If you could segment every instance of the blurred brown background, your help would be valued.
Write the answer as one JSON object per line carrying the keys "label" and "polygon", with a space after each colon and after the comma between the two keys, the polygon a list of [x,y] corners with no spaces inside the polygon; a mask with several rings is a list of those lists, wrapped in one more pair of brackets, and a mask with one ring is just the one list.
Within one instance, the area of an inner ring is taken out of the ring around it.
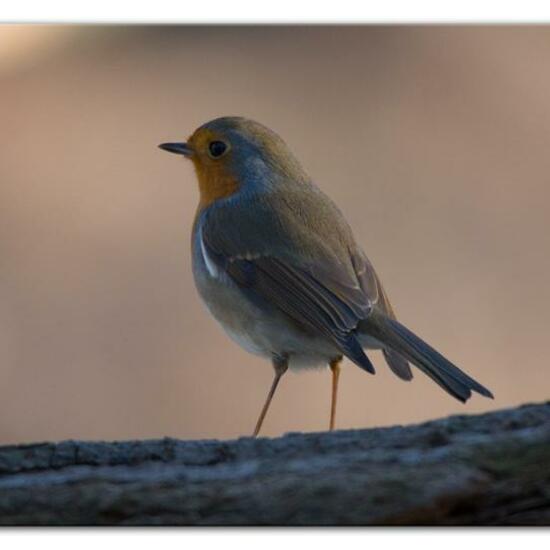
{"label": "blurred brown background", "polygon": [[[273,374],[268,363],[237,348],[207,314],[194,291],[190,267],[189,236],[198,193],[190,164],[156,149],[159,142],[184,139],[200,124],[219,115],[244,115],[265,123],[283,136],[321,187],[339,203],[384,281],[401,320],[496,393],[495,402],[475,396],[465,407],[448,396],[416,369],[413,383],[403,383],[389,372],[378,353],[373,356],[379,371],[374,378],[348,363],[341,381],[338,425],[343,429],[413,422],[454,413],[470,413],[548,399],[550,378],[547,357],[549,292],[550,106],[550,27],[94,27],[2,26],[0,34],[0,443],[69,438],[228,437],[250,434]],[[265,435],[301,430],[324,430],[328,424],[330,375],[325,371],[290,374],[283,381],[265,425]]]}

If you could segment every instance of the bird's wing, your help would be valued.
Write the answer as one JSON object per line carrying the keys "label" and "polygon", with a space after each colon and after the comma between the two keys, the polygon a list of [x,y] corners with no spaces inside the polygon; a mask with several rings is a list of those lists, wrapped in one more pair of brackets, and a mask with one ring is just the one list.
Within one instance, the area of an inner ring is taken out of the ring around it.
{"label": "bird's wing", "polygon": [[[239,287],[260,297],[283,312],[300,325],[319,332],[331,340],[343,354],[367,371],[374,372],[372,365],[363,351],[355,332],[360,321],[368,317],[375,301],[372,289],[365,293],[365,287],[372,284],[369,280],[369,266],[352,250],[339,246],[331,250],[329,238],[323,240],[323,235],[311,230],[301,218],[289,220],[288,216],[282,221],[279,208],[274,218],[272,208],[261,210],[261,205],[252,220],[242,211],[237,219],[220,212],[204,221],[200,229],[201,246],[208,259],[225,272]],[[238,231],[235,227],[231,222],[238,223]]]}

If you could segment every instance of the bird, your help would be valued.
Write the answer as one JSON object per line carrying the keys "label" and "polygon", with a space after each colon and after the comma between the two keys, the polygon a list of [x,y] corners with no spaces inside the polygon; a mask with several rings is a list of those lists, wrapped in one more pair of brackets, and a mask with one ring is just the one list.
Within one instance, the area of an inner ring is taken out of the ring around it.
{"label": "bird", "polygon": [[396,376],[405,381],[413,379],[412,364],[454,398],[465,403],[474,392],[493,399],[490,391],[452,363],[398,320],[377,273],[355,238],[344,216],[332,200],[314,183],[283,139],[268,127],[245,117],[224,116],[207,122],[194,131],[187,141],[162,143],[160,149],[191,159],[197,177],[200,197],[192,229],[192,269],[196,288],[207,308],[229,336],[247,351],[270,360],[274,370],[274,377],[254,428],[253,437],[259,434],[280,380],[289,369],[296,371],[307,368],[330,368],[332,379],[329,431],[335,428],[338,385],[342,362],[345,357],[367,373],[375,374],[375,369],[365,350],[381,350],[387,364]]}

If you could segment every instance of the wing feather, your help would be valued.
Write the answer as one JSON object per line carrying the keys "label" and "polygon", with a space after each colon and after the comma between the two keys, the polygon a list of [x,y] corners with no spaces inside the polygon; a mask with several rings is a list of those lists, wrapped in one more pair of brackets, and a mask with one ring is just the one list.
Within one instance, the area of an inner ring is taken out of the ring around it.
{"label": "wing feather", "polygon": [[216,261],[236,284],[242,288],[259,296],[286,314],[297,323],[319,332],[332,341],[342,353],[368,372],[374,373],[374,368],[364,352],[357,338],[355,330],[360,321],[369,313],[367,301],[360,307],[354,302],[346,302],[342,292],[337,294],[306,270],[288,265],[285,261],[270,256],[260,256],[250,253],[231,256],[212,248],[204,234],[202,234],[202,245],[210,259]]}
{"label": "wing feather", "polygon": [[369,271],[371,265],[355,252],[357,248],[349,227],[334,204],[315,187],[304,185],[289,186],[286,190],[274,190],[248,195],[244,205],[238,197],[214,204],[202,213],[198,221],[201,248],[210,262],[209,271],[224,273],[251,297],[256,296],[282,311],[296,323],[329,338],[342,353],[367,371],[375,372],[358,340],[358,325],[369,316],[377,300],[378,290]]}

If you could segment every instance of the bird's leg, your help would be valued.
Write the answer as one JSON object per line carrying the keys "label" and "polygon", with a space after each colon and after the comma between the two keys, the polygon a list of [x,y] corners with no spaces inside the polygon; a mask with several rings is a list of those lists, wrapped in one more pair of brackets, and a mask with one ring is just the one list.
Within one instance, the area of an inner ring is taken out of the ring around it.
{"label": "bird's leg", "polygon": [[337,400],[338,382],[341,368],[340,364],[342,360],[342,357],[338,357],[330,362],[330,368],[332,372],[332,394],[331,401],[330,424],[329,429],[330,431],[334,430],[335,425],[336,409]]}
{"label": "bird's leg", "polygon": [[255,438],[260,431],[265,417],[279,382],[282,376],[288,370],[288,357],[273,357],[273,364],[275,375],[269,392],[256,424],[253,435]]}

